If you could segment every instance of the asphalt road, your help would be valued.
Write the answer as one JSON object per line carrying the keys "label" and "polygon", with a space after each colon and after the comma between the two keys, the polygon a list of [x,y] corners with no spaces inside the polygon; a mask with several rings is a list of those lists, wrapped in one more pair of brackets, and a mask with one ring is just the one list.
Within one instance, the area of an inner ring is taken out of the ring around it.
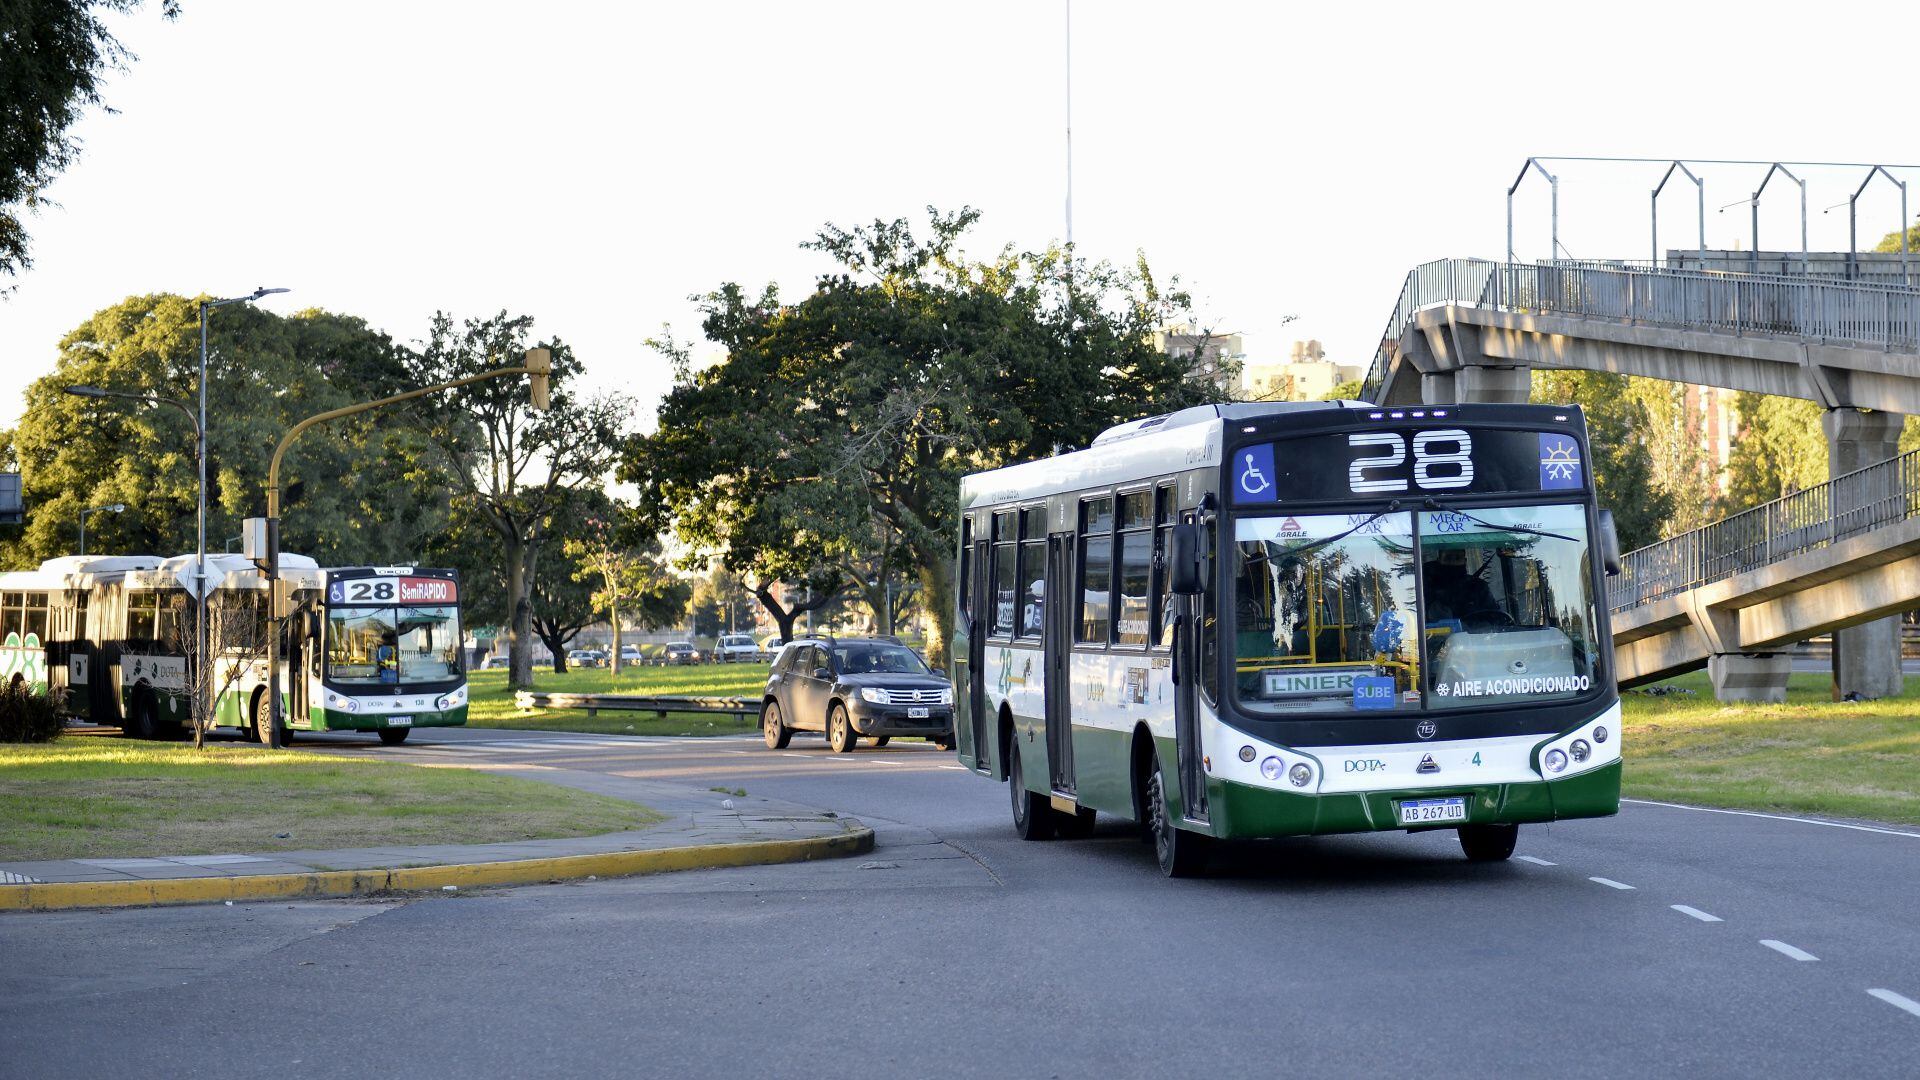
{"label": "asphalt road", "polygon": [[918,743],[836,757],[811,737],[778,754],[749,739],[668,740],[424,730],[398,750],[329,738],[343,753],[623,775],[728,788],[857,814],[879,829],[879,848],[856,860],[506,890],[405,902],[333,902],[0,917],[0,1076],[988,1076],[1089,1077],[1191,1075],[1917,1076],[1920,1065],[1920,830],[1842,828],[1786,819],[1631,804],[1615,819],[1524,828],[1515,862],[1469,866],[1449,833],[1391,834],[1261,843],[1225,852],[1207,880],[1164,881],[1130,828],[1107,823],[1092,840],[1025,844],[1012,836],[1005,790]]}

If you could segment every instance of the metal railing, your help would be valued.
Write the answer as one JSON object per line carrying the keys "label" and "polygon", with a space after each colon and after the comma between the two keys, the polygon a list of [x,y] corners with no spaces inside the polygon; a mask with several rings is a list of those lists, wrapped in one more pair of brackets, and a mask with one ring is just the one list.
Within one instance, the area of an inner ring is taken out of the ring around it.
{"label": "metal railing", "polygon": [[1920,515],[1920,449],[1844,475],[1622,556],[1622,573],[1609,581],[1609,606],[1614,612],[1678,594]]}
{"label": "metal railing", "polygon": [[1482,260],[1450,259],[1423,264],[1408,274],[1363,386],[1362,397],[1376,401],[1403,337],[1418,310],[1448,303],[1515,312],[1573,315],[1720,333],[1782,335],[1822,343],[1857,345],[1900,352],[1920,352],[1920,289],[1818,278],[1621,267],[1590,263],[1505,264]]}

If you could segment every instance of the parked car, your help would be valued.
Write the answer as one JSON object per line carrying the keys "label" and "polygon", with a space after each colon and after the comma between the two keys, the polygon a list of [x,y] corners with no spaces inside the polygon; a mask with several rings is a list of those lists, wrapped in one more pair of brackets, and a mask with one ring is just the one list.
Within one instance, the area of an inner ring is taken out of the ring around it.
{"label": "parked car", "polygon": [[664,655],[665,662],[671,664],[687,664],[698,663],[701,659],[699,651],[691,642],[680,641],[668,643],[665,648]]}
{"label": "parked car", "polygon": [[504,654],[490,654],[483,658],[478,667],[483,670],[509,667],[510,658]]}
{"label": "parked car", "polygon": [[714,659],[719,662],[738,662],[759,660],[765,656],[758,644],[747,634],[729,634],[720,636],[714,650]]}
{"label": "parked car", "polygon": [[794,731],[822,731],[835,752],[851,752],[861,736],[871,737],[878,748],[895,736],[924,736],[946,750],[953,746],[953,689],[948,679],[932,670],[914,650],[896,642],[872,638],[845,639],[796,639],[781,652],[770,672],[764,695],[761,717],[765,741],[772,750],[786,747]]}
{"label": "parked car", "polygon": [[595,657],[592,650],[576,649],[567,652],[567,664],[569,668],[582,668],[595,666]]}

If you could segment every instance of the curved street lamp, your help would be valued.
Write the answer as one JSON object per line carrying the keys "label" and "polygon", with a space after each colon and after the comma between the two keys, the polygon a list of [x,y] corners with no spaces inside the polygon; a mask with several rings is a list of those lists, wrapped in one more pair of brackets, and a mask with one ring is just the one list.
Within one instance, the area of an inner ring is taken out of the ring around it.
{"label": "curved street lamp", "polygon": [[88,515],[97,512],[109,511],[117,514],[126,511],[126,506],[122,503],[116,503],[82,509],[79,521],[79,545],[78,554],[83,557],[86,553],[86,519]]}

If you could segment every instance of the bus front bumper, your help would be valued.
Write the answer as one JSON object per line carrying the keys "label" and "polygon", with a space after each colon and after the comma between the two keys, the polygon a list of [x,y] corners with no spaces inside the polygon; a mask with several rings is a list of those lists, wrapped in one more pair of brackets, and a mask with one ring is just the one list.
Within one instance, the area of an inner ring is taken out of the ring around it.
{"label": "bus front bumper", "polygon": [[[1215,836],[1249,838],[1398,830],[1478,824],[1532,823],[1613,815],[1619,809],[1621,764],[1618,760],[1589,772],[1549,781],[1327,794],[1297,794],[1223,780],[1208,780],[1209,815]],[[1395,804],[1403,800],[1450,796],[1467,796],[1467,820],[1438,826],[1407,826],[1399,824]]]}
{"label": "bus front bumper", "polygon": [[462,726],[466,722],[468,706],[463,704],[444,711],[436,711],[430,708],[400,714],[353,712],[335,709],[317,708],[310,709],[311,731],[351,731],[372,732],[392,728]]}

